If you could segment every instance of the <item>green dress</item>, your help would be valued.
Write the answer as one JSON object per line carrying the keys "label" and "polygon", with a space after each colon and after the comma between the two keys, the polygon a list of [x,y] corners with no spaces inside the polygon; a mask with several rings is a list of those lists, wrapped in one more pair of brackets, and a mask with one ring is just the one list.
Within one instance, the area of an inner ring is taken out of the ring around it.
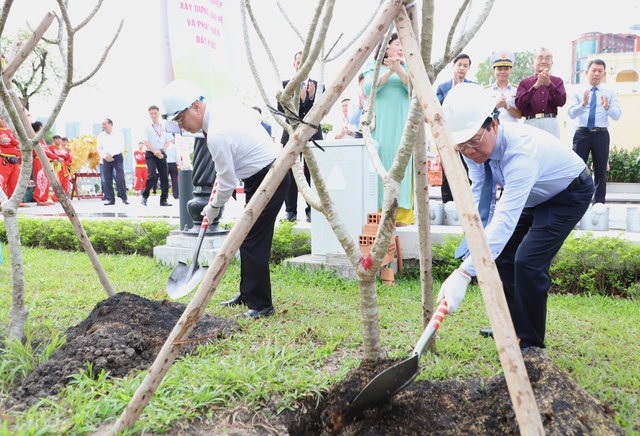
{"label": "green dress", "polygon": [[[378,143],[378,153],[384,167],[389,170],[395,158],[400,144],[403,131],[407,120],[410,100],[407,87],[396,73],[393,73],[382,86],[377,87],[375,103],[375,127],[371,134]],[[411,157],[400,186],[398,208],[407,209],[411,216],[410,222],[404,222],[408,224],[413,223],[412,178],[412,171],[413,165]],[[367,95],[371,94],[375,63],[371,61],[364,74],[364,91]],[[378,208],[382,208],[383,189],[381,180],[378,180]],[[380,76],[388,70],[383,65],[380,70]],[[407,215],[398,210],[398,219],[402,215]]]}

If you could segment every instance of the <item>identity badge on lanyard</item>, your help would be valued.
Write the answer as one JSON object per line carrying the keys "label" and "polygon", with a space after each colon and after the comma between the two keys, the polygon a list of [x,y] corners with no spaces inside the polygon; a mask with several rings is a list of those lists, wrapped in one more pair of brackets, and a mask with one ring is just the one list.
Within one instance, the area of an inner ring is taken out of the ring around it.
{"label": "identity badge on lanyard", "polygon": [[159,141],[162,136],[162,130],[163,132],[162,126],[163,125],[159,124],[159,130],[157,129],[156,128],[155,124],[152,124],[152,127],[157,135],[159,139]]}

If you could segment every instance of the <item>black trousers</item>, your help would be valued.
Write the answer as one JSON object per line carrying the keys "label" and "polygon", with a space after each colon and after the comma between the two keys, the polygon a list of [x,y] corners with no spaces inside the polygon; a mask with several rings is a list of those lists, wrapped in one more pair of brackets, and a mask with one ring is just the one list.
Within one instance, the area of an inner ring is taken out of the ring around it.
{"label": "black trousers", "polygon": [[168,168],[168,173],[171,179],[171,185],[172,195],[174,199],[179,199],[179,187],[178,170],[177,163],[173,162],[167,164]]}
{"label": "black trousers", "polygon": [[[285,211],[288,213],[293,213],[297,215],[298,197],[298,187],[295,180],[292,170],[289,170],[288,174],[285,178],[289,178],[289,186],[287,194],[285,198]],[[305,164],[303,170],[306,181],[311,187],[311,179],[309,170]],[[311,208],[308,202],[305,208],[305,213],[310,213]]]}
{"label": "black trousers", "polygon": [[151,190],[155,189],[158,178],[160,179],[161,189],[161,193],[160,202],[166,202],[168,195],[168,170],[167,161],[165,156],[161,159],[157,158],[152,152],[146,151],[145,156],[145,160],[148,170],[148,176],[144,190],[142,194],[143,198],[147,199]]}
{"label": "black trousers", "polygon": [[586,164],[590,152],[592,157],[595,188],[593,203],[605,203],[606,191],[606,175],[610,146],[610,136],[608,131],[591,132],[579,129],[577,129],[573,138],[573,149],[583,160]]}
{"label": "black trousers", "polygon": [[[443,166],[442,174],[441,197],[442,203],[444,204],[450,201],[454,201],[453,194],[452,194]],[[465,172],[468,173],[468,167],[466,163],[461,154],[459,154],[461,160],[465,169]]]}
{"label": "black trousers", "polygon": [[[269,266],[269,262],[275,223],[289,187],[289,179],[285,177],[250,230],[240,248],[241,269],[240,292],[249,309],[260,310],[273,306]],[[247,204],[257,191],[260,184],[266,175],[271,164],[248,179],[244,179],[244,190]]]}
{"label": "black trousers", "polygon": [[544,348],[546,331],[547,299],[551,282],[549,276],[550,264],[568,236],[587,210],[594,191],[593,183],[590,178],[574,188],[567,188],[552,198],[536,206],[525,208],[511,237],[504,249],[495,261],[503,286],[514,327],[522,348],[533,346]]}
{"label": "black trousers", "polygon": [[105,183],[104,189],[105,199],[109,202],[115,201],[115,197],[113,185],[113,180],[114,170],[115,168],[116,187],[118,195],[123,201],[128,199],[127,198],[125,176],[123,166],[123,157],[121,153],[113,156],[113,161],[110,162],[103,160],[104,179]]}

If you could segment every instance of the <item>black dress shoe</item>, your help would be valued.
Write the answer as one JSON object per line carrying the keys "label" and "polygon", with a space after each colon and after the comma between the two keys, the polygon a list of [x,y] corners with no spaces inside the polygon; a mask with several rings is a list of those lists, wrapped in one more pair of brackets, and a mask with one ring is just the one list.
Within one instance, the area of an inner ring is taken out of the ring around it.
{"label": "black dress shoe", "polygon": [[167,202],[168,201],[163,201],[165,202],[160,202],[160,206],[172,206],[172,204]]}
{"label": "black dress shoe", "polygon": [[254,318],[254,319],[262,317],[267,317],[273,315],[275,311],[273,306],[272,306],[259,310],[251,309],[239,315],[236,316],[238,317],[249,318]]}
{"label": "black dress shoe", "polygon": [[293,212],[287,212],[286,218],[285,219],[290,222],[297,222],[297,214]]}
{"label": "black dress shoe", "polygon": [[144,196],[141,200],[141,204],[144,206],[147,206],[147,198],[144,198]]}
{"label": "black dress shoe", "polygon": [[104,206],[115,205],[115,201],[110,201],[103,204],[106,205]]}
{"label": "black dress shoe", "polygon": [[128,200],[124,199],[126,200],[123,200],[123,204],[128,205],[129,204]]}
{"label": "black dress shoe", "polygon": [[479,330],[479,334],[484,337],[489,337],[493,338],[493,332],[491,328],[487,328],[485,329],[481,329]]}
{"label": "black dress shoe", "polygon": [[245,299],[242,295],[242,294],[238,294],[238,295],[231,299],[220,303],[221,306],[231,306],[242,305],[246,305]]}

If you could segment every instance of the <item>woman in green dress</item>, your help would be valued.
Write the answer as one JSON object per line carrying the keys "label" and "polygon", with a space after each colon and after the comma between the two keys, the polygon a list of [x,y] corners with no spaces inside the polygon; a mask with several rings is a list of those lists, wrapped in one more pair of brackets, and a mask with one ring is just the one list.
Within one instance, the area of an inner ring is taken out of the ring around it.
{"label": "woman in green dress", "polygon": [[[408,117],[409,102],[408,85],[409,81],[400,42],[397,34],[393,33],[390,38],[381,69],[377,86],[375,104],[375,127],[371,134],[378,143],[378,154],[386,170],[389,170],[395,158],[401,141],[402,133]],[[413,168],[412,160],[410,160],[400,186],[398,209],[396,219],[396,226],[403,226],[414,223],[413,204]],[[374,60],[368,66],[364,74],[364,91],[367,95],[371,95],[375,63],[379,50],[385,48],[381,45],[377,48]],[[381,209],[383,194],[382,182],[378,180],[378,208]]]}

